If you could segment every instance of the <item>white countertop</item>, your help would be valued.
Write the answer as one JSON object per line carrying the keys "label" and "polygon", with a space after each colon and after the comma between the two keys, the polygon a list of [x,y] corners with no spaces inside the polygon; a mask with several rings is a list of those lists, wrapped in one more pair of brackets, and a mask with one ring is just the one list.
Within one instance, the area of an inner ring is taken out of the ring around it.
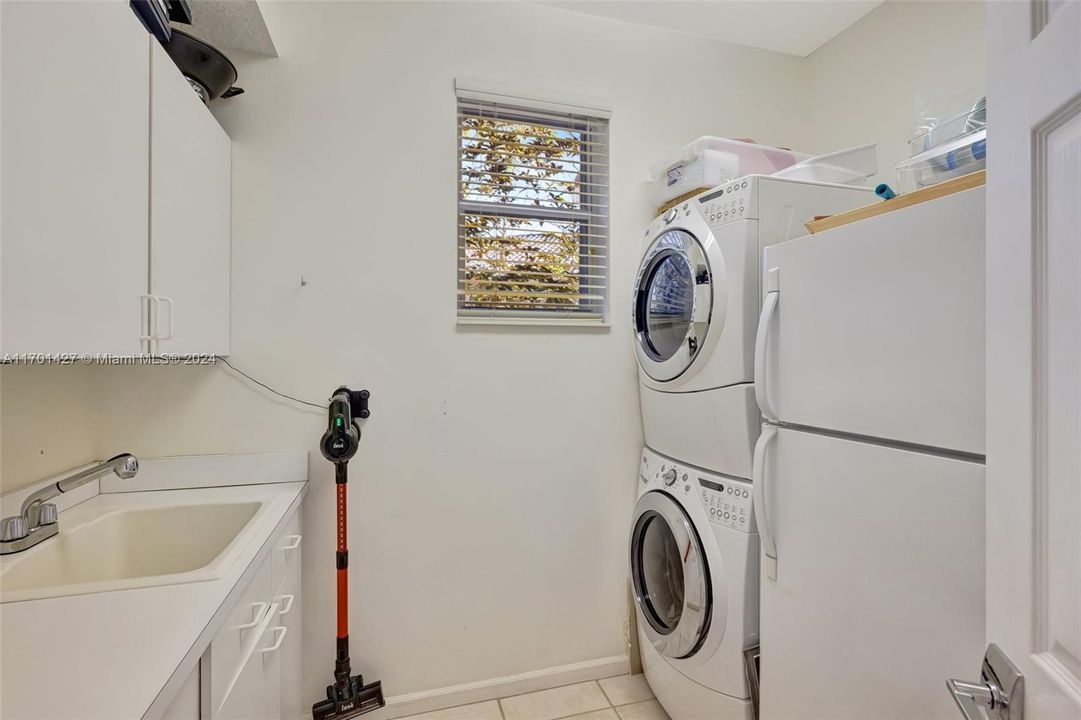
{"label": "white countertop", "polygon": [[76,528],[80,519],[123,506],[142,506],[148,501],[184,504],[247,500],[265,503],[235,540],[235,559],[218,579],[0,604],[0,716],[6,720],[77,718],[154,718],[161,714],[206,649],[232,605],[271,548],[272,542],[301,501],[308,484],[292,482],[98,495],[61,514],[61,532]]}

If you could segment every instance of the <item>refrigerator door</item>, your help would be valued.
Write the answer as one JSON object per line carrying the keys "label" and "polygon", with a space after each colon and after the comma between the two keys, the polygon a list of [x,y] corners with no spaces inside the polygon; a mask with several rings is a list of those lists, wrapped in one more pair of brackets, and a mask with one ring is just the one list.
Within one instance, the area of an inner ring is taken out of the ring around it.
{"label": "refrigerator door", "polygon": [[764,417],[780,422],[980,455],[984,453],[985,334],[984,321],[984,188],[981,187],[767,248],[764,263],[764,300],[756,346],[756,391]]}
{"label": "refrigerator door", "polygon": [[983,464],[806,432],[766,427],[759,442],[765,445],[754,490],[762,486],[755,508],[764,552],[772,544],[776,557],[776,579],[770,579],[764,562],[761,583],[761,718],[784,720],[827,718],[834,720],[956,720],[954,702],[942,690],[944,677],[964,677],[984,648],[984,468]]}

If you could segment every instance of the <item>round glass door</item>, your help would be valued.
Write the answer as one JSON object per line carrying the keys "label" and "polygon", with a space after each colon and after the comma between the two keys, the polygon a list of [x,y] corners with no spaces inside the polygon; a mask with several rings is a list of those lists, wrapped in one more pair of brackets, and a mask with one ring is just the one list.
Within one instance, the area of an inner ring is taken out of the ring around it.
{"label": "round glass door", "polygon": [[664,381],[680,376],[694,360],[707,332],[712,302],[711,273],[702,248],[695,237],[686,231],[676,229],[664,233],[657,238],[644,259],[637,280],[634,313],[639,361],[653,379]]}
{"label": "round glass door", "polygon": [[677,251],[669,250],[659,254],[646,281],[642,302],[642,330],[645,349],[653,359],[662,361],[670,359],[683,343],[690,329],[694,307],[694,276],[686,256]]}
{"label": "round glass door", "polygon": [[707,568],[698,536],[683,510],[667,495],[655,491],[646,494],[640,500],[635,514],[636,520],[631,539],[631,571],[633,591],[639,608],[646,621],[642,626],[654,647],[668,657],[686,657],[697,651],[705,637],[710,617],[710,591]]}

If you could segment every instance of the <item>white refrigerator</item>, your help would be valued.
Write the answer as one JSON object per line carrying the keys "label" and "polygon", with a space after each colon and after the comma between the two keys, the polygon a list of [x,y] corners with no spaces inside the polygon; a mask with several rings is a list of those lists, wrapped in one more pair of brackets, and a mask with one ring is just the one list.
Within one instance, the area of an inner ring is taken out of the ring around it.
{"label": "white refrigerator", "polygon": [[984,649],[984,191],[981,187],[767,248],[763,265],[765,295],[755,348],[756,396],[765,421],[754,455],[753,489],[762,549],[760,715],[763,720],[859,719],[956,720],[958,713],[944,686],[947,677],[964,677]]}

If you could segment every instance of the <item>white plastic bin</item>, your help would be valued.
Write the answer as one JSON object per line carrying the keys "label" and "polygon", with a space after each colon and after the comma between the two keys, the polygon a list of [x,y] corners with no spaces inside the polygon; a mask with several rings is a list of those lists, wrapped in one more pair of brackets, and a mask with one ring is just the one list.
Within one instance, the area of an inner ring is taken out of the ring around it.
{"label": "white plastic bin", "polygon": [[877,143],[869,144],[809,158],[775,173],[775,177],[829,183],[853,185],[865,185],[867,180],[878,172]]}
{"label": "white plastic bin", "polygon": [[670,159],[653,167],[651,172],[656,203],[660,205],[691,191],[701,188],[710,188],[741,176],[752,174],[772,174],[810,156],[785,149],[718,137],[704,136],[682,148]]}

